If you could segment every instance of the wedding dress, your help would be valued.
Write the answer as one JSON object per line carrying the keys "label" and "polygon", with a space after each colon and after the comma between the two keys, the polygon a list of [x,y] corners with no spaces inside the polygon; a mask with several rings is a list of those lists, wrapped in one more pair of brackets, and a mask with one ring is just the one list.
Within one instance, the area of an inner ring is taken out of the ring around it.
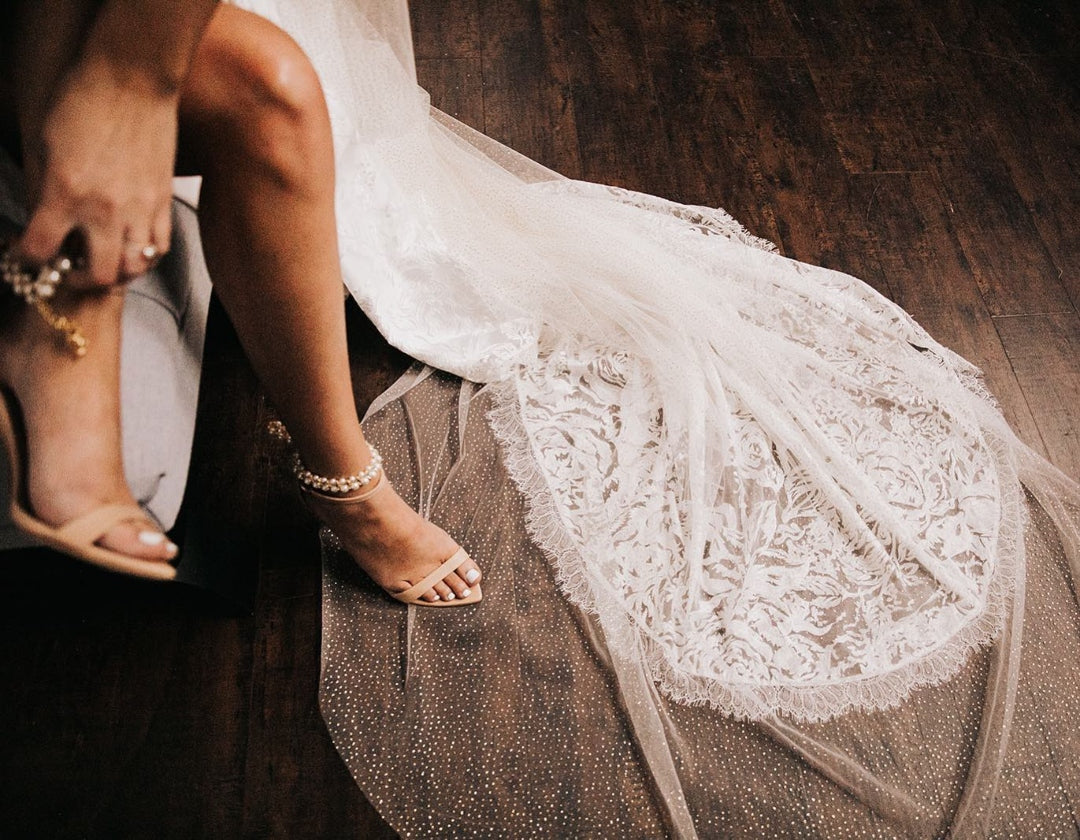
{"label": "wedding dress", "polygon": [[[504,566],[506,532],[485,531],[488,546],[466,544],[485,569],[485,603],[474,614],[403,619],[405,678],[374,706],[358,695],[362,674],[395,667],[394,639],[356,632],[389,625],[381,602],[356,600],[356,576],[329,554],[322,705],[339,749],[369,796],[405,833],[437,833],[431,812],[449,820],[485,802],[487,827],[508,825],[505,802],[524,801],[485,775],[490,788],[462,794],[453,784],[482,766],[556,771],[554,755],[519,743],[531,726],[594,727],[595,756],[647,769],[621,775],[619,796],[660,790],[663,831],[691,837],[709,823],[694,802],[709,762],[684,741],[751,720],[881,815],[902,813],[905,826],[932,824],[926,803],[841,754],[821,732],[841,732],[840,716],[871,715],[900,705],[918,688],[967,678],[976,650],[998,638],[998,650],[1019,651],[1032,551],[1043,565],[1066,561],[1074,579],[1080,562],[1080,488],[1015,437],[971,365],[934,341],[904,311],[853,277],[784,258],[720,210],[680,205],[629,191],[564,179],[433,109],[415,80],[405,2],[386,0],[255,1],[242,3],[288,30],[311,57],[324,86],[335,133],[341,254],[348,290],[391,343],[425,364],[378,404],[390,433],[374,413],[368,435],[415,469],[415,483],[391,469],[396,484],[428,514],[454,518],[456,508],[523,522],[514,566]],[[1004,693],[983,709],[978,756],[960,812],[989,815],[1016,700],[1019,659],[1000,654],[990,673]],[[485,757],[473,747],[435,750],[467,695],[471,721],[497,717],[493,699],[470,681],[508,687],[522,717]],[[591,809],[581,779],[532,799],[505,835],[543,834],[543,822],[573,788],[573,811],[600,836],[622,836],[600,796]],[[573,687],[542,714],[533,706],[571,671]],[[590,696],[611,713],[568,723],[569,709],[586,710]],[[374,731],[412,721],[376,750]],[[530,576],[497,597],[500,573]],[[492,510],[468,506],[466,490],[486,498]],[[649,818],[641,816],[634,833],[651,837]],[[438,410],[408,403],[422,392]],[[477,524],[447,527],[457,539]],[[955,750],[971,757],[973,735]]]}

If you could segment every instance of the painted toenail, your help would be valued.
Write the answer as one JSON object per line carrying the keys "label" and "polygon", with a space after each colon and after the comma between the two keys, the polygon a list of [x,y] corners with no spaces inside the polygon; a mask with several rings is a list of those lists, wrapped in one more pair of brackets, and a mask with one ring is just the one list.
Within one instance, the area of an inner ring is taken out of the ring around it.
{"label": "painted toenail", "polygon": [[461,595],[463,598],[467,598],[471,595],[471,591],[467,588],[462,591]]}
{"label": "painted toenail", "polygon": [[163,533],[155,531],[142,531],[138,534],[138,538],[141,543],[148,546],[157,546],[162,544],[167,539]]}
{"label": "painted toenail", "polygon": [[476,582],[480,576],[480,572],[475,569],[470,569],[465,576],[466,581],[471,584]]}
{"label": "painted toenail", "polygon": [[455,595],[452,591],[446,596],[446,600],[450,601],[455,599]]}

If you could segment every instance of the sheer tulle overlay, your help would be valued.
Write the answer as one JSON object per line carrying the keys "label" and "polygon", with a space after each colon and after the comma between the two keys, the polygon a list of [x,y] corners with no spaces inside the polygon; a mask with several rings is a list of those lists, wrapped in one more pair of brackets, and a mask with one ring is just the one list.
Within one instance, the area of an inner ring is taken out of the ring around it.
{"label": "sheer tulle overlay", "polygon": [[[484,428],[502,457],[486,470],[510,477],[516,487],[482,495],[499,510],[520,505],[505,522],[475,505],[468,509],[521,534],[523,556],[543,555],[566,599],[542,607],[565,616],[525,636],[525,622],[504,633],[536,594],[499,585],[499,574],[521,572],[497,540],[476,554],[488,571],[485,604],[471,617],[409,618],[401,713],[443,728],[450,710],[439,701],[487,691],[464,678],[541,693],[543,732],[594,693],[609,736],[607,756],[639,749],[678,833],[693,833],[694,797],[707,796],[711,764],[696,751],[736,725],[720,715],[754,721],[813,766],[825,768],[878,813],[932,814],[946,806],[941,790],[921,802],[896,782],[840,756],[856,730],[842,721],[808,729],[845,713],[892,709],[918,688],[973,674],[974,651],[998,637],[992,675],[1001,687],[984,709],[980,751],[960,812],[974,815],[982,778],[998,779],[1014,705],[1025,588],[1034,554],[1076,567],[1080,550],[1080,489],[1020,442],[1006,425],[969,364],[938,344],[896,306],[850,276],[786,259],[743,230],[723,212],[562,178],[440,113],[415,84],[406,8],[397,0],[244,3],[289,30],[316,64],[330,106],[337,144],[342,257],[351,293],[392,344],[436,368],[483,385]],[[368,718],[338,702],[361,657],[342,651],[350,631],[353,576],[328,565],[326,714],[345,758],[376,802],[382,772],[401,780],[410,754],[435,775],[472,772],[456,750],[439,756],[421,730],[376,758],[358,740]],[[482,673],[452,668],[444,634],[431,644],[434,687],[410,677],[429,621],[460,629],[465,651],[499,642],[550,649],[513,674],[494,656]],[[574,683],[563,708],[533,666]],[[548,638],[559,627],[577,641],[583,661]],[[519,761],[512,744],[493,744],[489,760]],[[959,755],[972,750],[970,730],[946,747]],[[628,769],[621,796],[640,788]],[[944,710],[942,687],[927,701]]]}
{"label": "sheer tulle overlay", "polygon": [[373,406],[364,427],[384,455],[402,496],[453,534],[485,565],[484,604],[473,610],[405,610],[385,597],[329,539],[325,545],[322,710],[335,742],[364,792],[394,828],[406,837],[602,837],[606,838],[717,837],[1069,837],[1075,834],[1074,802],[1079,801],[1080,617],[1064,555],[1042,506],[1026,495],[1026,584],[1011,601],[997,643],[974,651],[950,680],[914,691],[900,707],[878,712],[852,712],[815,725],[773,715],[746,723],[705,704],[687,705],[657,692],[645,658],[612,643],[599,618],[561,596],[552,566],[525,527],[529,501],[512,479],[488,418],[497,398],[495,390],[418,366]]}

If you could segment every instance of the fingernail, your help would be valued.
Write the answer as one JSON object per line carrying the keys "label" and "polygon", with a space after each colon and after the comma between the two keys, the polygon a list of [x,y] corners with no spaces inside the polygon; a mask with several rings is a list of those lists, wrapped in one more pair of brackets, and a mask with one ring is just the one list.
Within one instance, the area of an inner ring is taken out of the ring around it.
{"label": "fingernail", "polygon": [[466,581],[471,584],[476,582],[480,576],[480,572],[475,569],[470,569],[465,576]]}
{"label": "fingernail", "polygon": [[166,538],[163,533],[156,531],[142,531],[138,534],[138,538],[141,543],[148,546],[157,546],[163,543]]}
{"label": "fingernail", "polygon": [[451,591],[446,597],[446,601],[450,601],[455,599],[455,594]]}
{"label": "fingernail", "polygon": [[461,593],[463,598],[467,598],[471,595],[471,591],[470,590],[466,588]]}
{"label": "fingernail", "polygon": [[177,554],[179,550],[178,546],[170,541],[167,546],[167,552],[169,557],[173,557]]}

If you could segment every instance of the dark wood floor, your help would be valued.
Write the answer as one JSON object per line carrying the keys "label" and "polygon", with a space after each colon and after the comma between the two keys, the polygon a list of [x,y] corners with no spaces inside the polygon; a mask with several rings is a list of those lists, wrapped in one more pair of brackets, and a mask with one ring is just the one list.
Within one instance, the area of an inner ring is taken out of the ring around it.
{"label": "dark wood floor", "polygon": [[[854,273],[906,306],[938,338],[980,365],[1020,435],[1073,476],[1080,475],[1080,6],[1069,0],[760,0],[417,0],[412,4],[420,77],[442,109],[569,176],[613,183],[693,203],[720,205],[793,257]],[[274,468],[262,428],[267,413],[227,326],[215,312],[208,347],[195,467],[187,504],[193,522],[184,548],[197,558],[231,557],[230,575],[259,584],[250,615],[183,587],[154,588],[98,574],[43,554],[11,554],[0,568],[6,606],[0,624],[0,834],[7,836],[392,837],[356,789],[328,740],[315,703],[319,663],[319,569],[315,530]],[[383,353],[367,361],[372,336],[356,326],[360,400],[369,398],[402,361]]]}

